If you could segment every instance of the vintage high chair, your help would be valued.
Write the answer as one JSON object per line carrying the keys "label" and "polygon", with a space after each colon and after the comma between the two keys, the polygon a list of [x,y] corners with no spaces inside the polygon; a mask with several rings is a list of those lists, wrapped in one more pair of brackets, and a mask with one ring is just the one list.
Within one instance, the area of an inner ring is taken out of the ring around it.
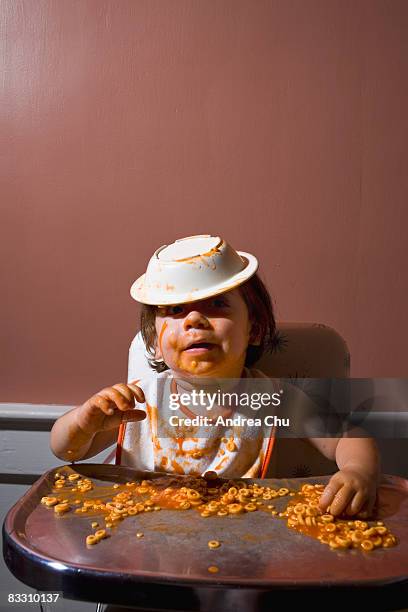
{"label": "vintage high chair", "polygon": [[[275,350],[271,353],[265,354],[253,367],[274,378],[348,378],[350,369],[350,355],[345,341],[334,329],[318,323],[277,322],[278,335]],[[335,462],[329,461],[305,440],[288,438],[277,438],[266,477],[304,477],[335,473],[338,469]],[[154,372],[148,364],[145,346],[139,331],[130,345],[128,367],[128,382],[150,375]]]}

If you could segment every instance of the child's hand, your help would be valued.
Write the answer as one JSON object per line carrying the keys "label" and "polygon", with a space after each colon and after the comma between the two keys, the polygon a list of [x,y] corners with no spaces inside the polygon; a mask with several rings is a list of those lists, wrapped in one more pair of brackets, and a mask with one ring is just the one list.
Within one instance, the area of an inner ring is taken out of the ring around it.
{"label": "child's hand", "polygon": [[[344,468],[332,476],[321,497],[319,503],[321,511],[326,511],[330,505],[330,513],[336,516],[342,513],[349,515],[359,514],[359,518],[366,518],[371,515],[376,498],[376,491],[377,485],[375,479],[367,474],[354,468]],[[364,508],[363,512],[360,511]]]}
{"label": "child's hand", "polygon": [[134,399],[142,404],[145,400],[144,394],[142,389],[133,383],[119,383],[110,387],[106,387],[86,401],[83,405],[78,408],[76,416],[76,421],[81,430],[88,434],[92,435],[100,431],[113,429],[119,427],[124,412],[128,411],[132,411],[132,415],[127,415],[128,420],[143,420],[146,416],[146,412],[135,408]]}

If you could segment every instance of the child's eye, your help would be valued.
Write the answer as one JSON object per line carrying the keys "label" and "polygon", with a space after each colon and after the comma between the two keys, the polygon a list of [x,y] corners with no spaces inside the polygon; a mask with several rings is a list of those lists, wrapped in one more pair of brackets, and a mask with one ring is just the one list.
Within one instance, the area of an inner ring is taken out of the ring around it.
{"label": "child's eye", "polygon": [[168,309],[168,313],[171,314],[179,314],[183,311],[183,307],[180,305],[175,305],[173,306],[169,306]]}
{"label": "child's eye", "polygon": [[221,307],[229,305],[228,304],[226,300],[222,298],[216,298],[214,299],[214,303],[217,307]]}

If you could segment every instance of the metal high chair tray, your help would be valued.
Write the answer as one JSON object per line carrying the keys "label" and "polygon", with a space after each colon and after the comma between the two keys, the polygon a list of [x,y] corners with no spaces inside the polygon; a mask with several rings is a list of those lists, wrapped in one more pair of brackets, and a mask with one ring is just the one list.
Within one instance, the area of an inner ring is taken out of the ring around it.
{"label": "metal high chair tray", "polygon": [[[379,492],[377,518],[382,520],[399,541],[397,546],[367,553],[354,549],[340,551],[331,549],[317,540],[287,528],[286,522],[261,511],[237,515],[201,517],[198,511],[163,510],[127,517],[113,530],[112,535],[93,546],[87,546],[84,539],[93,532],[91,521],[97,521],[104,528],[103,517],[83,516],[70,512],[58,517],[41,503],[41,497],[51,495],[56,473],[64,470],[73,470],[82,476],[91,478],[96,488],[86,496],[100,499],[116,483],[163,477],[163,473],[140,472],[127,467],[82,463],[53,469],[44,474],[9,511],[3,526],[4,556],[9,569],[21,581],[40,590],[62,591],[65,596],[75,599],[121,603],[134,601],[135,593],[159,593],[171,597],[174,589],[186,593],[196,589],[257,589],[263,592],[278,589],[311,589],[376,587],[393,584],[408,585],[408,481],[395,476],[384,476]],[[304,483],[328,483],[329,476],[308,478],[247,480],[275,487],[286,487],[297,490]],[[272,499],[276,510],[283,510],[290,497]],[[208,548],[208,540],[220,540],[221,546],[216,549]],[[209,573],[209,566],[217,566],[218,573]],[[145,537],[136,538],[136,532],[142,532]]]}

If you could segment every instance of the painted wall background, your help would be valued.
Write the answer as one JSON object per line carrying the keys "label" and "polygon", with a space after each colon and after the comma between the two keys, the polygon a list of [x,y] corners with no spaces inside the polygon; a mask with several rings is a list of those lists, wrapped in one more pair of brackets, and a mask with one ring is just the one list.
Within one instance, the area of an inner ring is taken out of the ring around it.
{"label": "painted wall background", "polygon": [[138,308],[128,290],[158,246],[198,232],[224,236],[235,248],[252,252],[261,260],[261,274],[272,293],[279,320],[315,321],[331,325],[345,337],[352,352],[352,376],[402,377],[407,375],[407,269],[408,37],[408,3],[403,0],[296,0],[292,1],[206,0],[2,0],[0,4],[2,81],[1,120],[1,255],[2,265],[0,402],[81,403],[100,388],[126,379],[128,346],[138,327]]}

